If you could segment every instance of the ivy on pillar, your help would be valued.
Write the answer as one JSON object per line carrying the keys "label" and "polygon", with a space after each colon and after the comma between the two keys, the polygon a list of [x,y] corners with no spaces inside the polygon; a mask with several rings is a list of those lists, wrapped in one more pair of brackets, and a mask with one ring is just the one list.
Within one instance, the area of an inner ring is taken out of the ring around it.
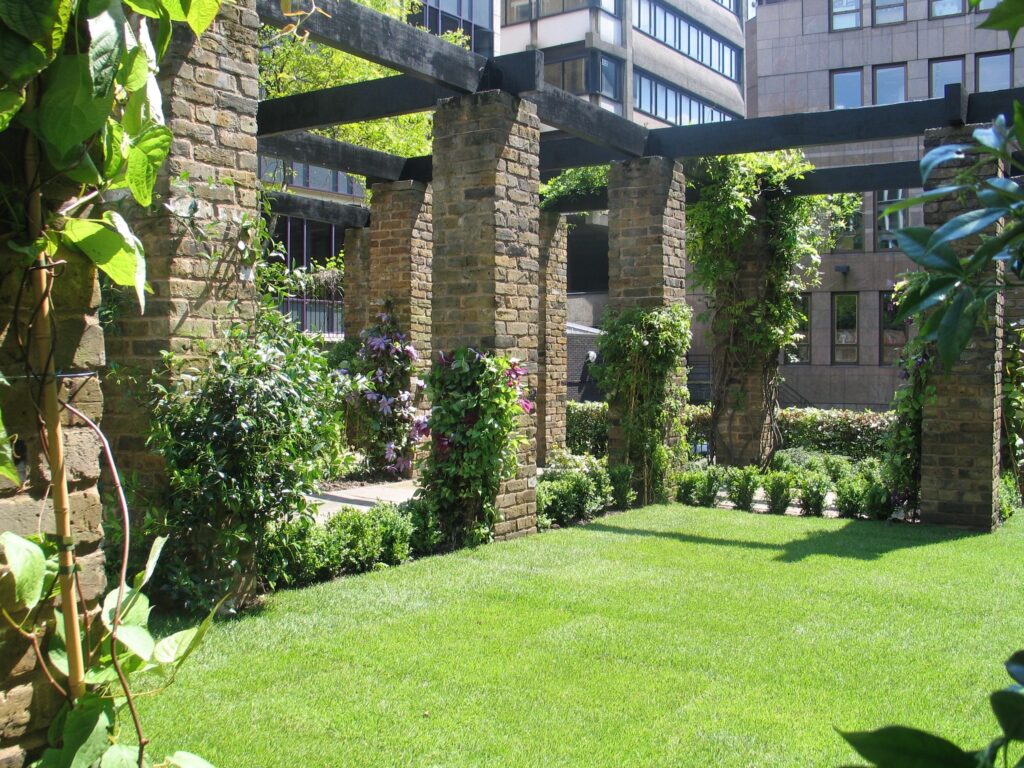
{"label": "ivy on pillar", "polygon": [[[441,100],[434,116],[433,221],[434,225],[432,330],[434,350],[441,351],[467,347],[522,361],[528,369],[528,388],[537,389],[539,306],[539,122],[534,105],[504,92],[489,91]],[[508,538],[536,531],[536,412],[520,415],[519,428],[526,441],[518,456],[518,476],[502,484],[496,504],[502,519],[494,527],[495,538]]]}

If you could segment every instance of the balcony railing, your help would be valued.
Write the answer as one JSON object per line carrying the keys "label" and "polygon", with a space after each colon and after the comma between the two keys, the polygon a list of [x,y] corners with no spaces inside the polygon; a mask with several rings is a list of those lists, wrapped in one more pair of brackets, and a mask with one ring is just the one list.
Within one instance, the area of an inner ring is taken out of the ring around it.
{"label": "balcony railing", "polygon": [[309,332],[322,334],[326,336],[341,336],[343,332],[343,300],[293,297],[284,300],[281,307],[282,313],[291,317],[301,330]]}

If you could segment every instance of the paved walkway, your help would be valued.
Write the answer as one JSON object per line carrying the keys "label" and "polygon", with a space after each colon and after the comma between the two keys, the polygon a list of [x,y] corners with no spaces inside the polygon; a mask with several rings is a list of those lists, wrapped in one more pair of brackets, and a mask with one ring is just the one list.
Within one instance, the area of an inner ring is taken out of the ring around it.
{"label": "paved walkway", "polygon": [[316,518],[320,520],[327,520],[343,507],[369,508],[379,501],[398,503],[411,499],[415,490],[415,483],[411,479],[402,481],[357,486],[340,490],[323,492],[309,496],[312,503],[317,507]]}

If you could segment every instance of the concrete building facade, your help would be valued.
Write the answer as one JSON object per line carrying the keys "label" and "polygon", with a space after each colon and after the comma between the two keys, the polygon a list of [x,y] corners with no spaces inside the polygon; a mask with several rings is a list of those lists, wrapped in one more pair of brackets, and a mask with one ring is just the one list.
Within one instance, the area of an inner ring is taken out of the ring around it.
{"label": "concrete building facade", "polygon": [[[983,1],[981,11],[970,11],[965,0],[780,0],[757,5],[756,17],[747,22],[747,109],[749,117],[861,107],[941,96],[947,83],[961,83],[970,92],[1006,89],[1024,83],[1024,60],[1020,45],[1011,48],[1006,33],[977,29],[991,1]],[[864,194],[861,214],[832,253],[822,255],[821,284],[802,297],[808,321],[805,340],[790,352],[781,368],[785,383],[779,396],[784,405],[808,401],[816,405],[886,409],[900,380],[894,364],[909,330],[893,322],[889,295],[900,275],[914,266],[899,250],[892,232],[900,227],[924,223],[920,210],[882,217],[887,202],[919,190],[880,190]],[[818,168],[914,160],[923,154],[922,138],[806,149],[807,155]]]}

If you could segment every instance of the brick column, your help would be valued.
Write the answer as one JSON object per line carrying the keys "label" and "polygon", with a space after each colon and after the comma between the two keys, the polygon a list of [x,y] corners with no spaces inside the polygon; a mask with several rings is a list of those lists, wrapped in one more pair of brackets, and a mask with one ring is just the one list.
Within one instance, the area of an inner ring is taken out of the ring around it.
{"label": "brick column", "polygon": [[[154,287],[143,316],[132,306],[126,306],[106,342],[109,361],[145,380],[160,364],[161,351],[193,352],[198,341],[214,339],[231,322],[252,313],[252,286],[242,278],[242,264],[249,258],[237,245],[260,213],[257,202],[256,113],[258,94],[257,58],[259,19],[254,11],[255,0],[242,0],[232,5],[225,4],[214,23],[198,41],[184,24],[177,24],[159,75],[165,118],[174,135],[170,156],[158,182],[159,203],[167,202],[179,216],[172,216],[159,204],[143,215],[130,215],[147,254],[148,281]],[[144,447],[150,417],[140,388],[107,377],[104,383],[108,399],[106,426],[122,470],[140,474],[140,488],[148,490],[162,486],[161,462]],[[173,183],[183,173],[189,174],[188,186]],[[179,217],[191,218],[190,226]]]}
{"label": "brick column", "polygon": [[346,339],[358,339],[359,335],[368,325],[370,316],[368,298],[370,277],[369,272],[369,230],[365,228],[345,229],[344,238],[344,261],[345,271],[343,280],[344,290],[344,330]]}
{"label": "brick column", "polygon": [[538,364],[537,417],[537,464],[546,466],[549,451],[565,448],[566,434],[567,366],[567,344],[566,329],[567,307],[567,225],[564,217],[557,213],[543,212],[540,217],[539,302],[540,310]]}
{"label": "brick column", "polygon": [[[930,382],[935,386],[935,398],[923,409],[921,463],[921,517],[923,522],[991,530],[998,524],[1003,350],[1003,298],[1002,294],[989,309],[990,326],[986,329],[978,327],[959,361],[947,373],[937,361]],[[935,229],[967,209],[955,198],[945,198],[925,205],[925,225]],[[925,133],[925,151],[943,144],[969,143],[972,127],[959,129],[936,129]],[[955,176],[971,166],[976,158],[968,157],[964,161],[944,163],[931,174],[926,189],[951,184]],[[954,249],[960,257],[970,254],[981,243],[977,237],[956,243]],[[988,166],[980,172],[985,178],[996,175],[995,166]]]}
{"label": "brick column", "polygon": [[[36,385],[24,379],[25,367],[11,319],[20,325],[23,337],[33,302],[31,288],[27,284],[20,300],[20,312],[14,317],[15,303],[23,270],[13,270],[0,284],[0,366],[11,382],[0,391],[4,424],[9,435],[17,437],[22,458],[17,464],[24,484],[19,488],[0,478],[0,529],[24,536],[55,532],[52,500],[48,499],[49,469],[40,439],[38,417],[32,401]],[[59,396],[99,423],[103,415],[103,397],[96,372],[104,363],[104,334],[97,317],[100,295],[95,271],[82,255],[62,254],[68,264],[54,281],[53,298],[56,322],[55,368],[59,373],[71,375],[60,382]],[[27,642],[0,621],[0,766],[21,767],[46,743],[46,728],[62,702],[37,668],[35,655]],[[104,556],[102,549],[102,506],[97,486],[100,473],[100,443],[93,431],[65,411],[63,419],[69,497],[83,596],[93,611],[105,587]],[[9,589],[0,589],[0,605],[20,621],[25,613],[14,610]],[[21,256],[0,249],[0,256],[12,264]],[[39,618],[41,623],[50,618],[45,612]]]}
{"label": "brick column", "polygon": [[[779,349],[759,358],[747,357],[739,358],[730,350],[734,345],[732,328],[719,328],[713,318],[711,322],[712,350],[712,393],[711,448],[716,461],[726,466],[766,465],[777,445],[778,432],[775,428],[775,412],[777,404]],[[767,219],[764,204],[758,200],[751,208],[751,214],[757,222],[739,260],[739,273],[730,296],[715,296],[717,303],[752,300],[760,303],[768,289],[768,270],[771,253],[765,230]]]}
{"label": "brick column", "polygon": [[[660,307],[684,302],[686,262],[685,241],[685,179],[682,166],[671,158],[644,157],[611,164],[608,181],[609,275],[609,311],[620,311],[633,306]],[[609,459],[612,464],[621,463],[625,450],[624,436],[619,425],[619,415],[613,403],[609,406]]]}
{"label": "brick column", "polygon": [[[434,260],[432,325],[434,350],[444,350],[467,346],[519,359],[529,368],[529,386],[537,388],[539,301],[538,297],[539,201],[539,122],[534,105],[502,92],[489,91],[440,101],[434,119]],[[518,476],[504,484],[496,501],[503,518],[495,527],[496,538],[508,538],[536,531],[535,466],[536,414],[520,416],[520,428],[527,441],[519,456]]]}

